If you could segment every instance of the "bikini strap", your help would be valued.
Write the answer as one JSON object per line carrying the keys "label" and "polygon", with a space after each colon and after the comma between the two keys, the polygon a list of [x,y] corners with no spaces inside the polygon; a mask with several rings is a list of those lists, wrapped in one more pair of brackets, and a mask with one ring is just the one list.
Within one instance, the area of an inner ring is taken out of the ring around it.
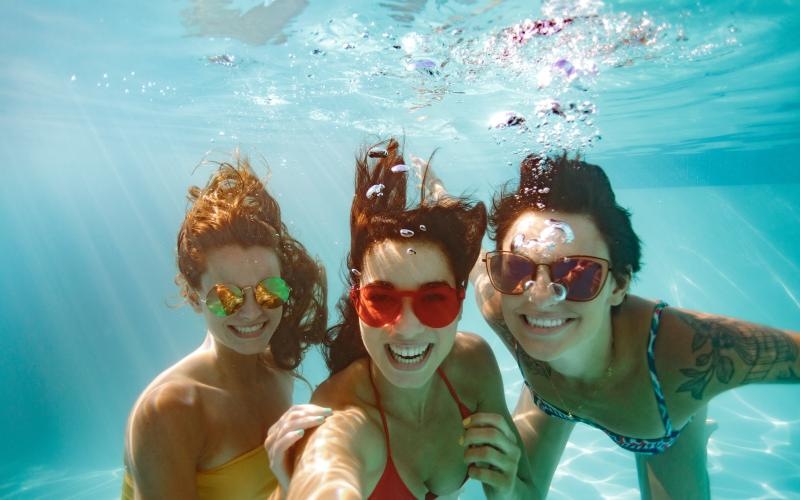
{"label": "bikini strap", "polygon": [[664,309],[669,305],[661,300],[655,307],[652,314],[647,351],[647,359],[650,377],[659,413],[667,435],[670,435],[673,431],[672,424],[668,414],[667,407],[664,396],[656,371],[654,351],[654,347],[658,332],[662,313]]}
{"label": "bikini strap", "polygon": [[436,370],[438,374],[445,384],[452,397],[458,406],[463,419],[474,413],[462,402],[454,388],[440,366]]}
{"label": "bikini strap", "polygon": [[368,369],[369,377],[381,419],[383,427],[387,451],[387,462],[392,462],[392,457],[389,436],[388,426],[384,411],[382,407],[380,396],[373,378],[371,370],[372,365],[371,360],[368,364]]}

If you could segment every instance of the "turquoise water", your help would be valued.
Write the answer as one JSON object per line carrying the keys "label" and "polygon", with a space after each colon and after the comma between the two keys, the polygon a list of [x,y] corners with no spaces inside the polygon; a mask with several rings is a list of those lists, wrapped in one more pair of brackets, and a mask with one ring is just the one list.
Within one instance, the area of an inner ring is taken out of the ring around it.
{"label": "turquoise water", "polygon": [[[137,395],[154,376],[202,342],[203,324],[189,308],[176,306],[174,239],[184,212],[186,187],[204,182],[211,168],[199,165],[204,158],[225,159],[237,146],[256,159],[294,232],[328,267],[332,301],[339,293],[355,149],[379,135],[403,134],[408,152],[425,156],[438,147],[434,165],[452,192],[468,191],[488,201],[493,188],[516,175],[515,163],[529,151],[575,148],[606,168],[644,243],[644,268],[634,286],[635,293],[685,307],[800,330],[800,177],[795,152],[800,140],[800,56],[794,34],[800,29],[799,2],[714,1],[500,2],[457,0],[354,2],[344,5],[299,1],[89,2],[4,2],[0,24],[0,127],[0,256],[3,261],[0,310],[0,498],[111,498],[119,493],[124,422]],[[725,394],[713,401],[708,414],[721,424],[708,445],[712,493],[717,498],[800,498],[800,391],[794,386],[753,386]],[[638,497],[633,457],[616,449],[602,433],[582,426],[575,430],[554,481],[551,498]],[[565,12],[576,20],[558,33],[512,46],[503,28]],[[522,381],[511,359],[470,306],[460,326],[488,337],[501,362],[509,404],[514,405]],[[489,128],[493,113],[512,110],[526,118],[526,127]],[[318,356],[312,353],[302,370],[316,384],[326,376]],[[480,498],[480,488],[469,483],[462,498]],[[298,385],[296,401],[306,401],[310,392]],[[557,61],[569,61],[574,71],[569,75]],[[552,113],[554,101],[565,113]]]}

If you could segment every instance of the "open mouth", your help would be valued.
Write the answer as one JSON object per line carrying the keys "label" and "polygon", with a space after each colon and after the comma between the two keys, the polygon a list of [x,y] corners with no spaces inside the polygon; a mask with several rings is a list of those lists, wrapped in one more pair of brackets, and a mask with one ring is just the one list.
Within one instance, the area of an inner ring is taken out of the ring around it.
{"label": "open mouth", "polygon": [[403,370],[414,370],[420,368],[428,358],[434,344],[432,343],[425,343],[412,345],[404,344],[387,344],[386,349],[390,360],[395,368]]}
{"label": "open mouth", "polygon": [[257,337],[261,334],[263,330],[266,325],[266,322],[262,322],[254,325],[244,326],[236,326],[230,325],[229,327],[234,333],[237,337],[244,338],[253,338]]}
{"label": "open mouth", "polygon": [[521,316],[522,320],[529,328],[533,332],[541,334],[546,334],[555,333],[561,330],[566,325],[575,320],[572,318],[542,318],[523,314]]}

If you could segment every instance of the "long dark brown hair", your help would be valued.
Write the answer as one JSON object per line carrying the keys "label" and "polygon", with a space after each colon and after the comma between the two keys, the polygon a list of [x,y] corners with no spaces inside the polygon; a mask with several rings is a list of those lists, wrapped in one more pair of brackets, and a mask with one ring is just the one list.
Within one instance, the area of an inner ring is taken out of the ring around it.
{"label": "long dark brown hair", "polygon": [[302,244],[293,238],[282,221],[280,207],[251,168],[248,159],[237,156],[234,163],[220,162],[204,188],[190,186],[188,198],[189,207],[177,237],[177,262],[179,273],[177,280],[182,289],[182,296],[196,304],[202,275],[206,270],[206,257],[210,251],[227,245],[252,246],[263,246],[275,251],[280,262],[281,275],[292,289],[290,299],[284,306],[281,321],[270,341],[270,348],[274,362],[281,369],[292,370],[298,366],[304,353],[310,345],[320,343],[324,337],[327,318],[326,298],[327,288],[324,269],[319,262],[311,257]]}
{"label": "long dark brown hair", "polygon": [[420,190],[420,202],[411,208],[407,196],[408,174],[400,165],[405,165],[398,141],[393,138],[363,149],[356,157],[355,191],[350,214],[351,241],[345,278],[346,290],[336,306],[342,320],[328,330],[323,349],[325,360],[331,374],[338,372],[354,361],[368,355],[360,334],[358,317],[349,296],[349,289],[360,282],[356,273],[362,269],[365,255],[373,245],[389,240],[403,241],[401,230],[413,231],[413,242],[429,242],[440,248],[448,261],[458,286],[466,287],[470,271],[478,256],[487,221],[485,205],[467,198],[446,196],[435,201],[427,200],[424,178]]}

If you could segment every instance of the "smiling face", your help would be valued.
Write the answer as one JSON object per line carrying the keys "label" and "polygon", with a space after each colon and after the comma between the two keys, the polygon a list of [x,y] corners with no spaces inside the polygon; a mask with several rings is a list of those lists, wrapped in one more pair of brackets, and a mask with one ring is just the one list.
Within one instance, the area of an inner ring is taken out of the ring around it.
{"label": "smiling face", "polygon": [[[449,324],[440,328],[433,328],[422,323],[412,309],[412,297],[404,297],[399,315],[395,322],[379,327],[370,326],[359,319],[362,341],[374,364],[389,382],[399,387],[412,388],[424,385],[449,353],[454,343],[460,311],[460,303],[458,316]],[[454,277],[444,253],[434,243],[416,243],[387,240],[371,247],[366,253],[360,278],[360,287],[378,283],[392,286],[401,291],[416,290],[427,285],[444,283],[452,287],[456,285]],[[416,252],[406,252],[410,247]]]}
{"label": "smiling face", "polygon": [[[599,335],[611,333],[611,307],[621,303],[627,290],[627,282],[620,288],[610,274],[599,293],[593,300],[586,302],[559,300],[550,284],[548,267],[539,266],[528,288],[520,295],[501,295],[501,306],[504,319],[510,331],[527,354],[536,359],[549,362],[582,351],[591,352],[592,340],[596,340]],[[557,258],[575,255],[592,256],[610,260],[608,248],[594,223],[587,216],[557,212],[524,212],[513,224],[502,242],[501,250],[511,251],[527,257],[538,263],[548,263]],[[553,219],[568,224],[574,237],[550,247],[518,243],[540,239],[543,233],[553,226]]]}
{"label": "smiling face", "polygon": [[206,261],[206,269],[201,278],[201,288],[196,292],[204,299],[215,284],[230,284],[245,289],[244,304],[230,316],[222,317],[217,316],[204,304],[198,303],[195,308],[204,315],[209,332],[217,343],[238,353],[247,355],[264,353],[281,319],[283,306],[272,309],[260,306],[256,301],[253,287],[262,279],[268,277],[280,277],[280,262],[274,250],[261,246],[244,247],[232,245],[228,245],[209,251]]}

